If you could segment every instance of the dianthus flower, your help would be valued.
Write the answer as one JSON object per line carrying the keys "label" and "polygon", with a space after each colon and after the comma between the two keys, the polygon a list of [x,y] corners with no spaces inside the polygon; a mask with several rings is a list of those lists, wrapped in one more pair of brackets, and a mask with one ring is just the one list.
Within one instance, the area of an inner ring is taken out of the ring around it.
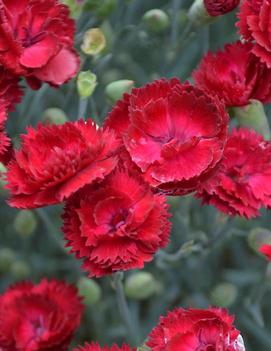
{"label": "dianthus flower", "polygon": [[247,40],[253,42],[253,46],[252,50],[253,54],[259,58],[262,62],[266,64],[268,68],[271,68],[271,19],[269,15],[271,10],[271,5],[270,0],[243,0],[240,7],[239,18],[240,20],[237,25],[239,28],[240,33],[246,41]]}
{"label": "dianthus flower", "polygon": [[83,308],[81,301],[77,294],[77,289],[73,286],[62,282],[42,280],[37,286],[29,282],[19,283],[9,288],[0,298],[0,350],[5,351],[66,351],[75,331],[79,325]]}
{"label": "dianthus flower", "polygon": [[207,11],[210,16],[220,16],[232,11],[239,5],[240,1],[241,0],[204,0],[204,4]]}
{"label": "dianthus flower", "polygon": [[168,313],[166,317],[161,317],[158,325],[153,329],[148,338],[147,345],[153,351],[193,351],[200,350],[205,351],[209,350],[238,351],[245,351],[244,343],[240,334],[233,324],[234,319],[225,309],[215,308],[210,308],[205,310],[201,309],[188,309],[178,308]]}
{"label": "dianthus flower", "polygon": [[267,244],[263,244],[259,249],[260,250],[258,251],[266,257],[268,261],[271,261],[271,245]]}
{"label": "dianthus flower", "polygon": [[227,134],[228,122],[228,116],[222,103],[215,97],[209,96],[199,89],[187,84],[181,84],[178,79],[166,80],[162,79],[137,89],[133,89],[130,95],[126,94],[122,101],[118,102],[105,121],[105,125],[113,129],[122,139],[131,159],[144,175],[145,179],[155,188],[169,195],[185,194],[194,191],[199,182],[209,177],[219,162],[222,156]]}
{"label": "dianthus flower", "polygon": [[157,250],[167,245],[170,229],[168,207],[165,196],[158,194],[153,194],[148,184],[137,174],[130,174],[126,171],[117,169],[97,186],[86,187],[77,193],[67,201],[63,217],[64,221],[63,230],[65,237],[72,252],[76,253],[76,257],[84,259],[83,268],[88,271],[90,276],[101,276],[119,271],[143,267],[145,262],[151,261]]}
{"label": "dianthus flower", "polygon": [[117,164],[118,160],[117,154],[119,143],[116,139],[113,131],[108,129],[99,129],[93,121],[89,119],[86,122],[82,120],[75,122],[67,122],[62,125],[44,125],[39,124],[36,130],[31,127],[27,129],[27,134],[22,136],[22,143],[20,149],[15,151],[14,158],[9,164],[8,168],[7,177],[8,182],[7,187],[10,191],[11,195],[9,202],[10,206],[21,208],[34,208],[59,203],[87,184],[92,184],[94,181],[101,180],[114,169]]}
{"label": "dianthus flower", "polygon": [[267,103],[271,101],[271,69],[269,69],[263,64],[250,52],[254,44],[248,43],[242,43],[239,41],[235,43],[226,45],[223,51],[219,51],[215,53],[209,52],[202,60],[198,68],[193,73],[193,77],[197,86],[203,90],[211,94],[216,95],[225,102],[226,106],[231,107],[248,105],[250,99],[257,99],[263,103]]}
{"label": "dianthus flower", "polygon": [[55,86],[63,84],[75,75],[79,68],[79,58],[73,48],[75,27],[75,23],[69,16],[69,8],[57,0],[0,0],[0,61],[2,65],[14,74],[25,77],[33,88],[39,88],[41,80]]}
{"label": "dianthus flower", "polygon": [[262,206],[267,207],[271,206],[271,144],[263,140],[263,137],[252,130],[243,129],[234,130],[229,137],[225,148],[223,160],[216,174],[206,182],[202,184],[197,194],[205,203],[213,205],[226,214],[243,216],[250,218],[259,215],[259,210]]}
{"label": "dianthus flower", "polygon": [[83,346],[79,347],[73,349],[73,351],[135,351],[136,349],[137,348],[132,348],[128,345],[124,344],[120,347],[118,345],[114,344],[111,346],[110,347],[106,345],[107,346],[102,347],[97,343],[92,342],[91,344],[87,343]]}

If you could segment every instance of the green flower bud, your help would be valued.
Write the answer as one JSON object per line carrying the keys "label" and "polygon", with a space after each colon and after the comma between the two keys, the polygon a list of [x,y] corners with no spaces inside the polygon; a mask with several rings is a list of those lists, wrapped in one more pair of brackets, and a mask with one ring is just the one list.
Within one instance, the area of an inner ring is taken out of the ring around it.
{"label": "green flower bud", "polygon": [[108,84],[105,89],[105,93],[110,102],[114,103],[118,100],[121,99],[124,93],[129,93],[132,89],[134,86],[134,81],[130,80],[117,80],[119,81],[115,81]]}
{"label": "green flower bud", "polygon": [[90,97],[93,93],[97,84],[97,79],[96,75],[89,71],[84,71],[80,72],[77,78],[77,86],[78,94],[79,94],[81,98],[86,98]]}
{"label": "green flower bud", "polygon": [[167,30],[170,24],[170,20],[168,15],[163,11],[159,9],[152,9],[148,11],[143,15],[142,19],[147,28],[150,32],[158,33],[163,32]]}
{"label": "green flower bud", "polygon": [[23,279],[28,278],[31,272],[30,266],[25,262],[21,260],[18,260],[13,263],[10,268],[11,274],[17,279]]}
{"label": "green flower bud", "polygon": [[257,253],[259,253],[258,251],[260,247],[264,244],[270,244],[271,246],[271,231],[268,231],[270,230],[263,228],[259,227],[251,230],[248,234],[248,243],[252,250],[253,250]]}
{"label": "green flower bud", "polygon": [[1,273],[5,273],[9,272],[10,268],[12,264],[15,260],[16,259],[16,255],[14,251],[8,248],[3,248],[1,249],[0,250],[0,271]]}
{"label": "green flower bud", "polygon": [[193,25],[198,26],[208,24],[216,20],[216,17],[210,16],[207,11],[204,4],[204,0],[195,0],[188,12],[188,18]]}
{"label": "green flower bud", "polygon": [[58,108],[53,107],[45,110],[42,115],[42,120],[44,123],[48,123],[58,125],[64,124],[67,120],[68,122],[67,114],[66,116],[65,112]]}
{"label": "green flower bud", "polygon": [[219,284],[212,290],[210,300],[212,305],[222,307],[228,307],[232,305],[236,300],[238,295],[238,291],[235,285],[232,284],[227,282],[224,282]]}
{"label": "green flower bud", "polygon": [[15,230],[17,233],[23,237],[29,237],[36,230],[37,226],[37,220],[35,215],[33,211],[29,210],[23,210],[19,211],[15,218],[14,225]]}
{"label": "green flower bud", "polygon": [[155,279],[153,275],[147,272],[139,272],[131,275],[125,280],[124,287],[125,294],[130,298],[137,300],[142,300],[147,299],[157,293],[157,290],[161,288],[157,281]]}
{"label": "green flower bud", "polygon": [[4,187],[6,186],[7,182],[5,179],[5,174],[7,170],[3,163],[0,162],[0,194],[5,195],[8,193],[7,189]]}
{"label": "green flower bud", "polygon": [[267,117],[265,113],[264,106],[260,101],[256,100],[250,100],[250,104],[243,107],[234,107],[233,112],[237,119],[240,126],[251,128],[257,132],[263,135],[266,140],[270,140],[270,129]]}
{"label": "green flower bud", "polygon": [[83,42],[81,46],[81,50],[87,55],[96,55],[98,54],[105,48],[106,44],[106,40],[104,34],[101,29],[97,28],[91,28],[84,33]]}
{"label": "green flower bud", "polygon": [[95,280],[82,277],[78,282],[77,287],[78,285],[79,295],[84,298],[84,303],[87,305],[91,305],[95,304],[101,299],[101,295],[102,295],[101,289],[97,282]]}

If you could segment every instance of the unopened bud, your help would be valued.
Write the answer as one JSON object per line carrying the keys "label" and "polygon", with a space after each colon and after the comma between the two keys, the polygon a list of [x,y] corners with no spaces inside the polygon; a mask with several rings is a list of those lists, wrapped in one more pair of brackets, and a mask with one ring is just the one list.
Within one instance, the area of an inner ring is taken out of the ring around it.
{"label": "unopened bud", "polygon": [[255,252],[259,253],[259,249],[263,244],[267,244],[271,245],[271,231],[268,231],[270,230],[264,228],[258,227],[259,228],[252,229],[248,234],[248,241],[249,245]]}
{"label": "unopened bud", "polygon": [[28,278],[31,272],[30,266],[25,262],[21,260],[18,260],[13,263],[10,268],[11,274],[17,279],[23,279]]}
{"label": "unopened bud", "polygon": [[129,93],[132,89],[134,86],[134,81],[130,80],[119,80],[108,84],[105,89],[105,93],[110,102],[114,103],[118,100],[121,99],[124,93]]}
{"label": "unopened bud", "polygon": [[144,14],[142,18],[143,21],[149,31],[152,32],[158,33],[163,32],[168,29],[170,22],[169,16],[163,11],[159,9],[151,9]]}
{"label": "unopened bud", "polygon": [[106,44],[106,40],[104,34],[101,29],[97,28],[91,28],[84,33],[83,42],[81,46],[81,50],[87,55],[96,55],[98,54],[105,48]]}
{"label": "unopened bud", "polygon": [[143,300],[148,298],[155,294],[160,287],[158,283],[153,276],[153,275],[147,272],[138,272],[140,273],[135,273],[128,277],[125,282],[124,284],[125,294],[130,298],[137,300]]}
{"label": "unopened bud", "polygon": [[215,287],[211,293],[211,298],[210,296],[211,303],[215,306],[224,307],[228,307],[232,305],[236,300],[238,295],[238,291],[235,285],[232,284],[227,282],[224,282],[219,284]]}
{"label": "unopened bud", "polygon": [[198,26],[204,25],[213,22],[216,17],[210,16],[207,11],[204,4],[204,0],[195,0],[188,12],[188,17],[190,21],[193,25]]}
{"label": "unopened bud", "polygon": [[100,287],[96,281],[92,279],[84,278],[83,276],[78,282],[77,287],[78,285],[79,295],[84,298],[84,303],[87,305],[92,305],[97,303],[101,298],[102,293]]}
{"label": "unopened bud", "polygon": [[0,271],[1,273],[5,273],[9,272],[10,268],[12,264],[15,260],[16,259],[16,255],[14,251],[8,248],[3,248],[1,249],[0,250]]}
{"label": "unopened bud", "polygon": [[256,100],[250,100],[250,104],[243,107],[234,107],[233,110],[234,115],[237,117],[239,125],[243,127],[246,127],[254,129],[257,132],[263,135],[266,140],[270,140],[270,129],[267,117],[263,105],[260,101]]}
{"label": "unopened bud", "polygon": [[8,193],[7,189],[5,187],[7,183],[6,179],[5,178],[5,174],[7,170],[3,163],[0,162],[0,194],[4,195]]}
{"label": "unopened bud", "polygon": [[33,211],[29,210],[22,210],[20,211],[19,211],[15,218],[14,225],[14,227],[17,233],[23,237],[27,237],[29,236],[36,230],[37,226],[37,220],[35,215]]}
{"label": "unopened bud", "polygon": [[58,108],[53,107],[45,110],[42,115],[42,120],[44,123],[48,123],[58,125],[64,124],[67,120],[68,122],[67,114],[66,116],[65,112]]}
{"label": "unopened bud", "polygon": [[86,98],[90,97],[93,93],[97,84],[97,79],[96,75],[89,71],[83,71],[79,73],[77,80],[77,86],[78,94],[79,94],[81,98]]}

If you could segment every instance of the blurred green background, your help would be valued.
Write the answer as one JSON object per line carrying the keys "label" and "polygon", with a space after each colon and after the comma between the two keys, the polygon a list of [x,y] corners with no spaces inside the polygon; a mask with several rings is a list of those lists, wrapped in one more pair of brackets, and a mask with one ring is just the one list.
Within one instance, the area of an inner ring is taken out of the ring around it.
{"label": "blurred green background", "polygon": [[[259,219],[249,220],[227,218],[211,207],[201,207],[200,202],[191,196],[170,198],[173,226],[170,243],[165,252],[159,252],[152,263],[146,265],[144,271],[151,273],[134,281],[133,272],[126,272],[124,278],[135,331],[139,343],[143,342],[149,332],[156,324],[160,315],[177,306],[188,306],[204,308],[210,305],[225,306],[236,316],[236,324],[244,337],[247,351],[258,350],[271,350],[271,288],[271,270],[256,249],[260,242],[271,241],[270,224],[270,214],[264,211]],[[189,29],[186,14],[192,0],[91,0],[83,1],[69,0],[64,2],[70,5],[77,22],[76,46],[82,57],[82,71],[91,70],[97,77],[97,85],[92,96],[86,99],[79,98],[75,80],[56,90],[44,84],[38,92],[25,87],[24,100],[10,116],[8,124],[8,131],[15,144],[19,144],[19,134],[24,132],[27,125],[35,125],[43,119],[56,117],[56,113],[46,109],[58,107],[57,114],[65,112],[68,120],[75,120],[79,113],[92,118],[100,125],[112,105],[106,87],[109,83],[119,80],[132,80],[136,87],[160,77],[179,77],[183,80],[189,79],[192,71],[208,48],[215,50],[226,43],[235,41],[238,37],[235,26],[236,18],[234,13],[220,18],[208,28]],[[103,344],[130,340],[116,305],[116,298],[110,277],[101,278],[89,287],[82,286],[82,277],[87,277],[80,268],[80,264],[64,247],[61,231],[61,206],[56,206],[27,212],[9,208],[5,202],[7,194],[1,185],[0,229],[1,233],[0,258],[0,288],[3,292],[10,284],[23,279],[30,279],[36,283],[43,277],[56,277],[77,284],[80,279],[87,304],[83,320],[73,345],[85,341],[97,340]],[[106,47],[97,55],[85,55],[80,49],[85,31],[93,27],[98,28],[105,34]],[[153,8],[163,10],[167,17],[157,18],[146,19],[145,13]]]}

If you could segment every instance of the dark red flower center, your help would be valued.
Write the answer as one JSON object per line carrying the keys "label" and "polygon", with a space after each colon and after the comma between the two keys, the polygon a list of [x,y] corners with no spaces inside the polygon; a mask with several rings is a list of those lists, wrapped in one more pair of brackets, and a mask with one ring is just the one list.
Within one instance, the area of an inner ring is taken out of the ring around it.
{"label": "dark red flower center", "polygon": [[114,231],[118,229],[125,224],[128,214],[128,210],[126,209],[120,209],[112,218],[110,225],[112,229],[110,230],[113,231]]}
{"label": "dark red flower center", "polygon": [[34,331],[34,332],[36,336],[37,337],[41,336],[45,331],[45,325],[43,316],[38,316],[37,318],[32,321],[31,321]]}
{"label": "dark red flower center", "polygon": [[22,46],[26,48],[36,44],[37,43],[43,39],[46,35],[46,33],[45,32],[41,32],[34,35],[32,34],[30,29],[28,27],[24,27],[23,29],[25,34],[25,36],[22,41]]}

